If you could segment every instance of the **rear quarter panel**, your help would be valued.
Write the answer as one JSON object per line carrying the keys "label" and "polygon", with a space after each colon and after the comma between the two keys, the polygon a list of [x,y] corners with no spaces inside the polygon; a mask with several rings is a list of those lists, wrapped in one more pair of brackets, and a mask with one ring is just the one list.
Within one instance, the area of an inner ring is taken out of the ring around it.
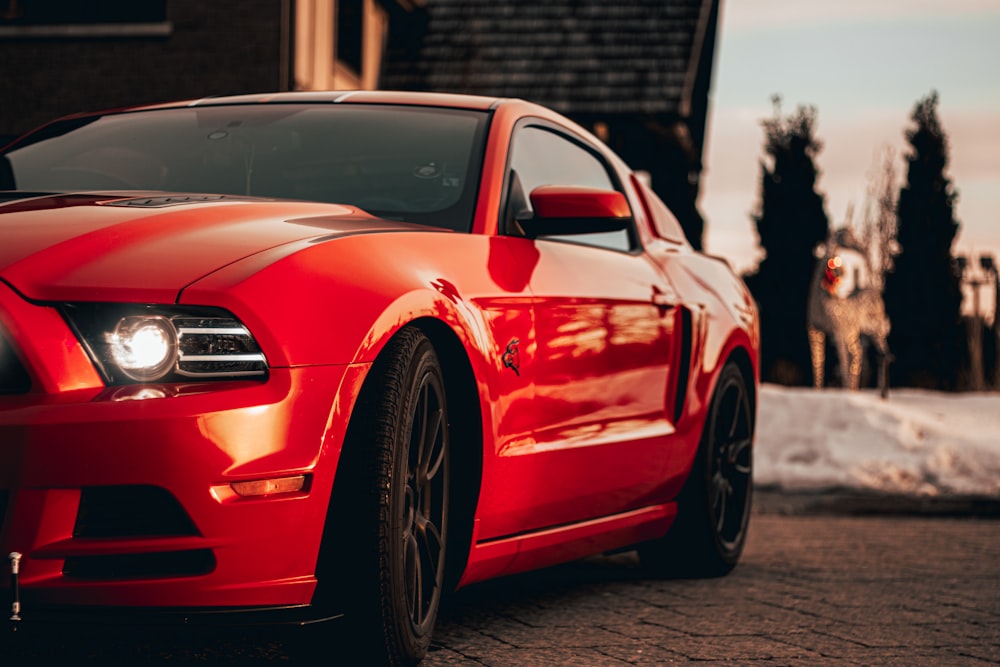
{"label": "rear quarter panel", "polygon": [[748,386],[755,400],[759,375],[759,325],[757,311],[749,291],[724,260],[708,256],[696,251],[655,240],[649,247],[650,256],[665,269],[678,292],[680,300],[691,315],[692,342],[691,357],[691,375],[681,423],[683,433],[692,428],[697,435],[686,440],[690,447],[687,456],[687,469],[693,461],[707,416],[707,410],[719,375],[726,362],[739,359],[747,374]]}

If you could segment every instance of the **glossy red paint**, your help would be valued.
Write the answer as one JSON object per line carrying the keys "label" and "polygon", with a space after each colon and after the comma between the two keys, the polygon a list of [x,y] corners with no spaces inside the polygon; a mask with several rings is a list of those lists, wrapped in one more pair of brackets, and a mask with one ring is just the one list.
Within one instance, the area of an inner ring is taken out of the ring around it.
{"label": "glossy red paint", "polygon": [[629,218],[631,214],[626,198],[618,192],[579,187],[549,186],[541,186],[532,191],[530,196],[535,215],[542,218],[575,218],[579,219],[602,218],[622,219]]}
{"label": "glossy red paint", "polygon": [[[241,383],[212,391],[177,388],[165,398],[141,399],[119,391],[39,407],[37,403],[6,406],[0,415],[4,444],[0,460],[4,486],[12,494],[4,527],[5,549],[23,552],[21,585],[25,608],[57,604],[78,605],[95,604],[161,606],[266,606],[309,603],[314,585],[315,556],[332,483],[332,468],[315,466],[318,453],[326,448],[335,458],[343,432],[343,419],[329,425],[331,407],[327,397],[309,387],[354,387],[362,370],[348,365],[274,371],[266,384]],[[168,488],[198,528],[198,535],[170,537],[157,535],[110,538],[81,538],[73,535],[82,488],[137,484]],[[195,549],[211,549],[217,566],[191,587],[169,577],[150,579],[75,580],[62,574],[66,558],[91,555],[156,554]],[[303,472],[314,475],[310,493],[259,499],[220,498],[210,492],[217,484]]]}
{"label": "glossy red paint", "polygon": [[[232,197],[154,207],[128,206],[128,201],[163,193],[113,192],[64,193],[0,199],[0,335],[30,375],[30,391],[0,395],[0,490],[8,498],[0,535],[0,551],[24,553],[21,583],[26,619],[32,607],[117,606],[128,608],[273,607],[307,605],[312,601],[323,528],[338,509],[330,504],[345,434],[368,371],[395,334],[408,325],[422,326],[438,350],[458,350],[478,394],[476,423],[475,467],[455,472],[472,480],[474,515],[452,533],[468,542],[448,548],[468,559],[455,563],[461,584],[552,564],[664,536],[676,512],[675,497],[690,472],[719,372],[728,360],[739,359],[752,389],[757,379],[758,318],[749,293],[724,263],[696,252],[670,232],[671,223],[619,158],[581,128],[547,109],[517,100],[380,92],[335,92],[246,96],[194,104],[400,105],[465,109],[490,115],[469,233],[382,219],[349,204]],[[267,378],[110,387],[60,305],[75,302],[204,306],[225,309],[249,330],[267,361]],[[629,253],[560,240],[530,239],[503,229],[508,154],[519,126],[539,122],[582,143],[614,172],[622,190],[574,199],[583,190],[570,183],[553,183],[534,198],[540,217],[630,218],[635,246]],[[197,529],[190,535],[74,536],[85,488],[137,485],[166,489]],[[207,551],[215,561],[209,570],[181,578],[164,576],[74,578],[63,571],[69,558]],[[301,474],[310,480],[303,492],[242,499],[225,491],[229,482]]]}

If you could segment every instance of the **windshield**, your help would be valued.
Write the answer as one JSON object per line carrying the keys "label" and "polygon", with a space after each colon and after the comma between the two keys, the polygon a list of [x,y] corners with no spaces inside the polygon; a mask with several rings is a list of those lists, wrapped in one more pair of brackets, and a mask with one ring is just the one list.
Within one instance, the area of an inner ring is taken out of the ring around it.
{"label": "windshield", "polygon": [[382,217],[469,231],[482,156],[486,113],[436,108],[364,105],[257,104],[208,106],[143,111],[64,121],[44,128],[9,147],[0,159],[0,189],[46,192],[130,190],[242,195],[299,199],[354,205]]}

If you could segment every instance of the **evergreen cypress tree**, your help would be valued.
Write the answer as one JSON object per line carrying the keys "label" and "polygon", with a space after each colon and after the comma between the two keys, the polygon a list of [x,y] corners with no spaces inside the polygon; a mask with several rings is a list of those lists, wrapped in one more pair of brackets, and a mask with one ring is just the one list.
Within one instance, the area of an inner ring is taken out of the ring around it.
{"label": "evergreen cypress tree", "polygon": [[884,294],[887,313],[892,325],[889,343],[894,356],[893,379],[895,384],[941,389],[955,389],[964,357],[964,336],[961,329],[961,274],[952,256],[952,245],[960,226],[954,215],[954,204],[957,197],[949,178],[945,176],[948,144],[937,115],[938,94],[933,92],[917,102],[910,117],[916,126],[905,132],[909,144],[907,181],[900,191],[897,214],[899,252],[893,270],[887,275]]}
{"label": "evergreen cypress tree", "polygon": [[760,309],[762,378],[766,381],[792,385],[810,384],[811,366],[806,328],[806,312],[809,286],[816,260],[815,249],[827,237],[829,226],[823,196],[816,191],[818,172],[813,161],[822,145],[814,136],[816,108],[800,106],[796,112],[783,118],[780,111],[780,98],[775,97],[775,117],[762,122],[765,132],[765,151],[771,162],[761,161],[761,198],[758,211],[753,217],[757,228],[760,244],[766,254],[754,274],[744,277]]}

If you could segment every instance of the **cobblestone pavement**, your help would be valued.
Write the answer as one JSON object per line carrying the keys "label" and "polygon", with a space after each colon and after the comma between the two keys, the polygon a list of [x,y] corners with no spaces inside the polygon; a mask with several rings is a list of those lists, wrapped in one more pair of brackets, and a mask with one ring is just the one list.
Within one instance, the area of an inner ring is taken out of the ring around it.
{"label": "cobblestone pavement", "polygon": [[[472,586],[456,594],[443,612],[425,667],[460,665],[495,667],[664,665],[679,663],[778,666],[951,666],[1000,664],[1000,523],[994,519],[894,516],[785,515],[780,509],[754,513],[744,559],[728,577],[708,580],[650,580],[643,577],[634,552],[606,556]],[[198,640],[170,630],[139,642],[124,632],[111,639],[85,638],[70,648],[51,639],[23,647],[20,656],[0,655],[2,667],[33,664],[164,665],[292,665],[281,642],[256,631],[229,636],[214,631]],[[331,633],[329,666],[354,666],[342,639]]]}
{"label": "cobblestone pavement", "polygon": [[642,578],[634,553],[598,558],[481,585],[458,593],[442,619],[426,667],[461,664],[490,666],[577,665],[589,667],[685,663],[761,665],[1000,665],[1000,523],[990,520],[938,518],[790,516],[755,514],[743,562],[728,576],[720,579],[651,581]]}

